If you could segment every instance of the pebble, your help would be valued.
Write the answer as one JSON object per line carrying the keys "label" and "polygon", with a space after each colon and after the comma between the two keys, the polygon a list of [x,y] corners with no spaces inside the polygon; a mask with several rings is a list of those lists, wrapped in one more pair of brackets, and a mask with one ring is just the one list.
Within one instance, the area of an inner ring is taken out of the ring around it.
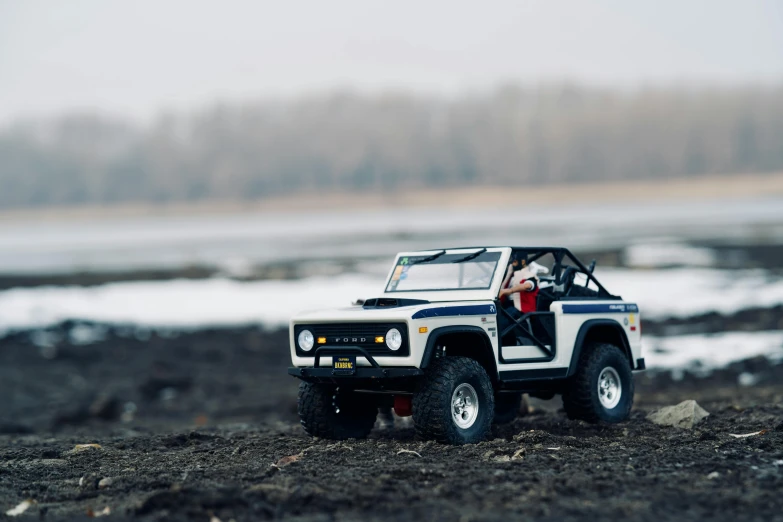
{"label": "pebble", "polygon": [[89,443],[87,444],[76,444],[73,449],[67,452],[73,454],[103,448],[99,444],[93,443]]}
{"label": "pebble", "polygon": [[707,478],[711,480],[716,479],[720,477],[720,473],[716,471],[713,471],[707,475]]}
{"label": "pebble", "polygon": [[101,479],[98,483],[98,488],[100,489],[104,489],[109,487],[113,485],[114,481],[111,477],[106,477]]}
{"label": "pebble", "polygon": [[15,517],[20,515],[24,513],[31,506],[35,503],[36,500],[28,499],[23,501],[14,507],[6,511],[5,514],[10,517]]}
{"label": "pebble", "polygon": [[692,400],[686,400],[674,406],[665,407],[651,413],[646,418],[655,424],[686,429],[691,429],[709,415],[707,411],[700,407],[696,401]]}

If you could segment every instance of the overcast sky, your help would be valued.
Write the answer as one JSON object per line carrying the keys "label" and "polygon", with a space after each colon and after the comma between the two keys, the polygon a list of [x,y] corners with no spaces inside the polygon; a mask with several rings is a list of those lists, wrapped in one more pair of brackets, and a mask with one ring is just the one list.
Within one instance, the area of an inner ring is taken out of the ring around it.
{"label": "overcast sky", "polygon": [[473,1],[445,0],[212,1],[177,0],[0,0],[0,124],[22,117],[58,114],[72,110],[104,111],[145,120],[162,108],[186,109],[219,100],[285,97],[342,87],[372,91],[393,88],[451,95],[490,88],[507,81],[537,83],[563,80],[628,88],[651,85],[771,82],[783,81],[783,0],[656,0],[644,1],[611,0]]}

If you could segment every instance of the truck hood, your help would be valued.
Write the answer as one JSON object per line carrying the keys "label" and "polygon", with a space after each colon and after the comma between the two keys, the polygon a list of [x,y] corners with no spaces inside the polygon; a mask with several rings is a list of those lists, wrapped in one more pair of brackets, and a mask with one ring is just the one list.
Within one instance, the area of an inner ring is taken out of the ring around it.
{"label": "truck hood", "polygon": [[[451,301],[449,302],[436,302],[385,308],[364,308],[358,305],[349,307],[318,310],[299,313],[292,318],[292,323],[298,324],[320,322],[381,321],[407,321],[416,318],[430,317],[439,315],[438,310],[454,306],[465,307],[471,307],[482,303],[478,301]],[[432,310],[433,313],[418,313],[427,310]]]}

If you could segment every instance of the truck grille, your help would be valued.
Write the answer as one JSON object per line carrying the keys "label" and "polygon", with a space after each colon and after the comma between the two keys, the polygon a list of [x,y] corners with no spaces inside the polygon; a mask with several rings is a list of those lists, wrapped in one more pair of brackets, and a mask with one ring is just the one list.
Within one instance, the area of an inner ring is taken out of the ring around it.
{"label": "truck grille", "polygon": [[[387,356],[409,356],[409,341],[406,323],[327,323],[329,324],[296,325],[294,331],[294,342],[297,343],[297,339],[300,332],[305,329],[310,330],[316,339],[316,346],[309,352],[304,352],[296,344],[296,353],[300,356],[313,356],[314,350],[321,346],[335,347],[344,346],[358,346],[365,349],[370,355]],[[392,328],[398,329],[402,335],[403,340],[401,348],[393,352],[385,343],[386,333]],[[384,337],[384,343],[375,342],[375,337]],[[326,343],[317,343],[319,337],[326,337]]]}

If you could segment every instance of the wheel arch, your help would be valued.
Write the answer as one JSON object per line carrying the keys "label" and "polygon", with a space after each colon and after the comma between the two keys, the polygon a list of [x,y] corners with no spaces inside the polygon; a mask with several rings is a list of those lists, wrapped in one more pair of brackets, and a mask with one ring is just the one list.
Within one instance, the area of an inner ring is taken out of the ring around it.
{"label": "wheel arch", "polygon": [[498,373],[494,350],[488,334],[481,328],[477,326],[447,326],[433,329],[428,338],[421,364],[421,369],[425,369],[431,365],[436,356],[436,348],[443,345],[447,346],[446,356],[461,356],[471,358],[477,361],[486,371],[493,383],[498,382]]}
{"label": "wheel arch", "polygon": [[576,338],[567,377],[573,376],[576,371],[579,360],[583,351],[588,344],[595,342],[601,342],[618,346],[624,353],[632,370],[634,367],[632,354],[629,342],[626,334],[619,322],[613,319],[591,319],[582,324]]}

